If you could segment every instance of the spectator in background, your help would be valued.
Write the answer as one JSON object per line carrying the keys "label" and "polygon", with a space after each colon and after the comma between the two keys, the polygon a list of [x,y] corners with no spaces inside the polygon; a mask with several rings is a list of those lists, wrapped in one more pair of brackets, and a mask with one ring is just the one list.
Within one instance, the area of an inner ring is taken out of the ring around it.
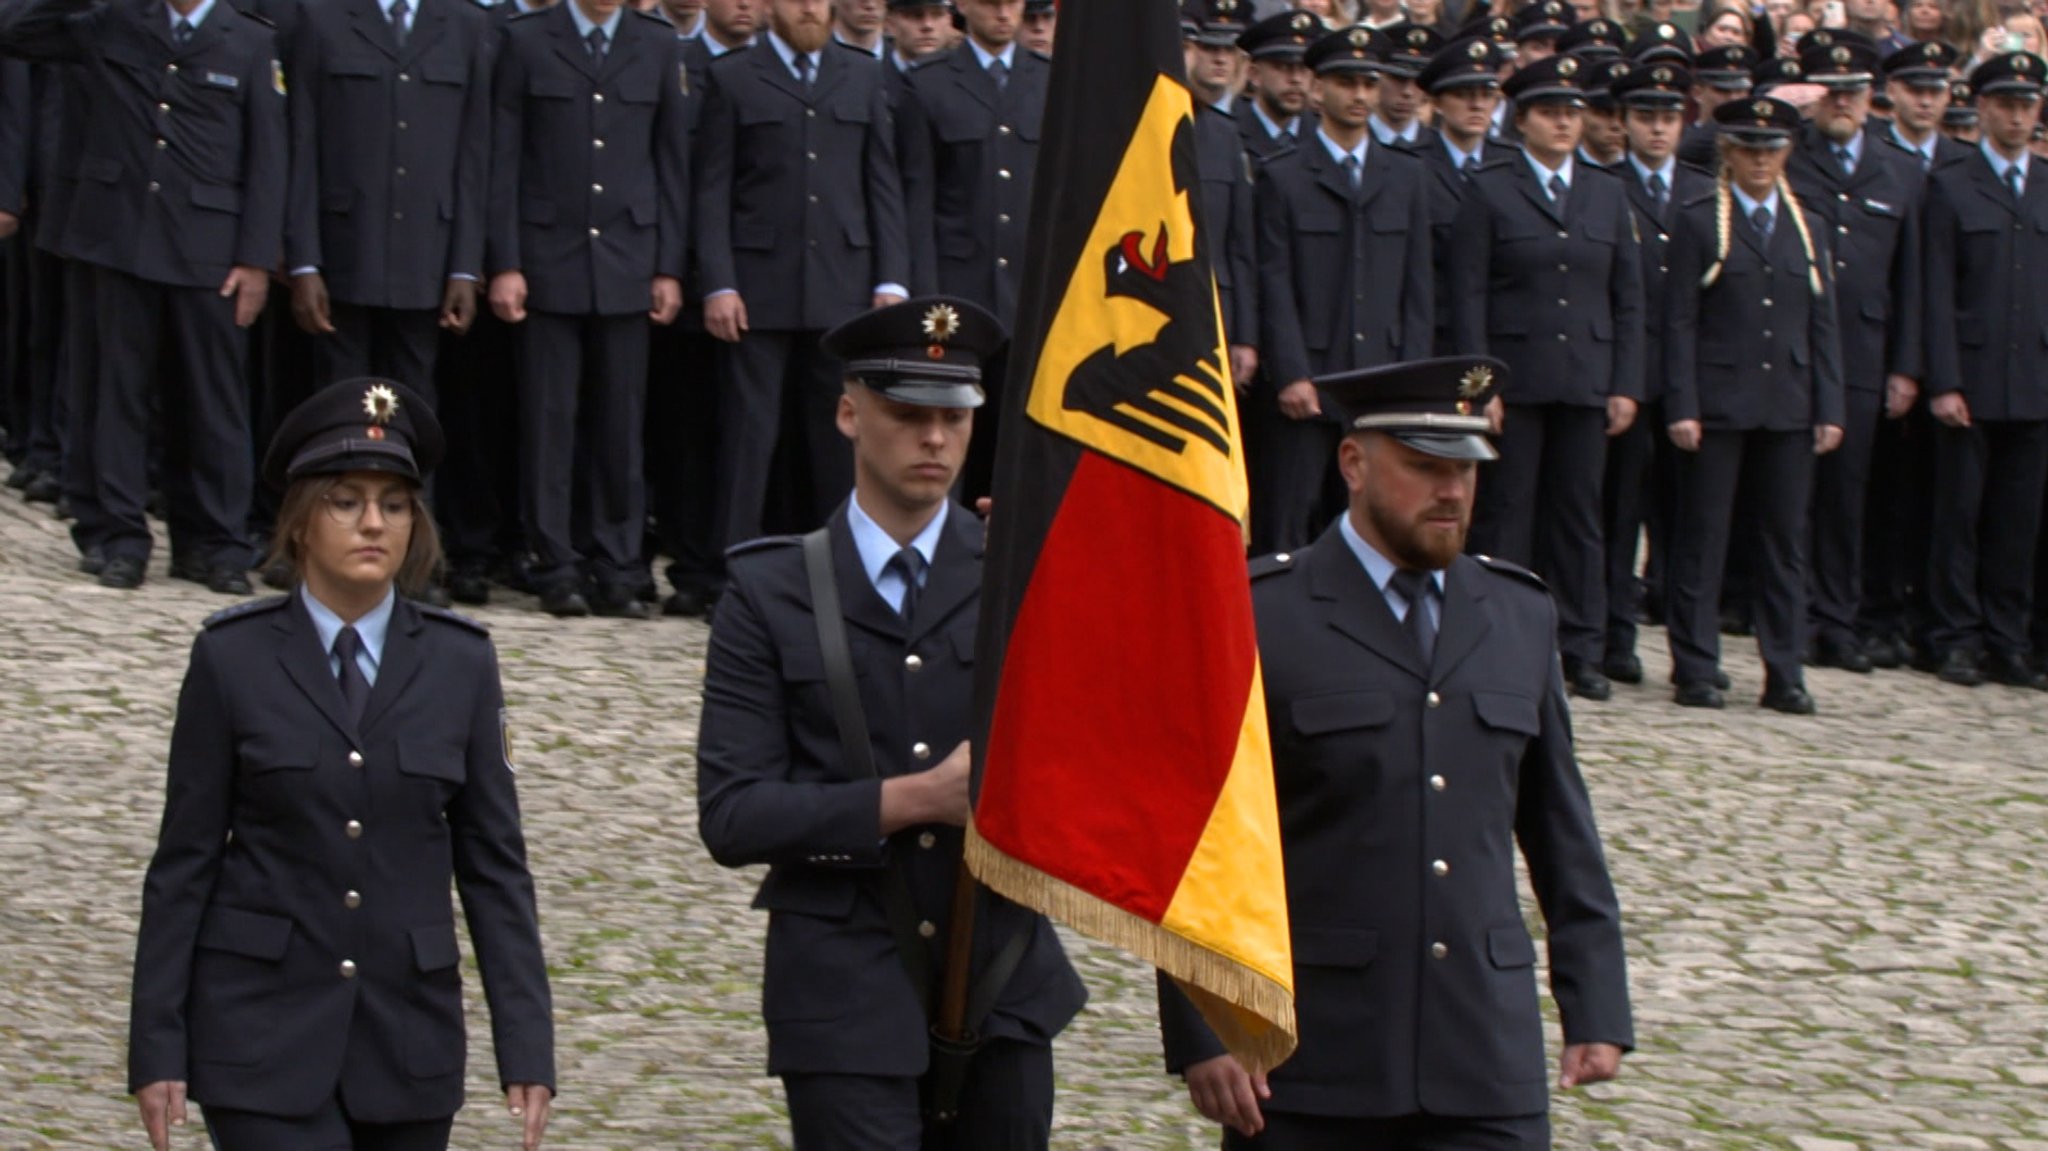
{"label": "spectator in background", "polygon": [[1967,57],[1963,69],[1966,73],[1978,60],[1986,31],[2000,27],[2003,18],[1995,0],[1953,0],[1949,13],[1946,40]]}
{"label": "spectator in background", "polygon": [[1364,0],[1357,22],[1373,29],[1384,29],[1411,19],[1405,5],[1399,0]]}
{"label": "spectator in background", "polygon": [[1719,7],[1702,27],[1698,37],[1701,50],[1738,45],[1748,46],[1753,43],[1754,26],[1751,17],[1744,11],[1731,7]]}
{"label": "spectator in background", "polygon": [[1342,27],[1352,22],[1352,6],[1344,0],[1294,0],[1293,7],[1313,14],[1328,28]]}
{"label": "spectator in background", "polygon": [[1804,11],[1792,11],[1781,24],[1776,25],[1781,29],[1778,50],[1779,55],[1788,58],[1798,58],[1800,42],[1819,26],[1812,15]]}
{"label": "spectator in background", "polygon": [[1908,0],[1902,12],[1900,32],[1907,39],[1916,43],[1942,40],[1948,21],[1948,13],[1943,0]]}
{"label": "spectator in background", "polygon": [[1844,0],[1848,29],[1868,36],[1877,47],[1880,58],[1908,45],[1909,41],[1898,32],[1894,24],[1897,10],[1891,0]]}

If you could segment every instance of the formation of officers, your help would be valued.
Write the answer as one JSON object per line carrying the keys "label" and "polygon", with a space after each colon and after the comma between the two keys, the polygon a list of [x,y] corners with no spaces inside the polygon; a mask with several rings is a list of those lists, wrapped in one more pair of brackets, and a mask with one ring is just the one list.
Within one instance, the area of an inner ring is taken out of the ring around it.
{"label": "formation of officers", "polygon": [[[724,589],[726,549],[772,530],[816,526],[852,487],[852,455],[832,423],[842,373],[819,337],[868,309],[942,291],[1014,321],[1054,15],[1043,0],[659,0],[642,12],[615,0],[501,0],[8,0],[0,15],[0,232],[12,226],[7,424],[18,486],[71,516],[82,568],[110,587],[136,588],[149,570],[151,509],[167,520],[170,574],[239,595],[262,564],[273,513],[249,479],[272,425],[313,384],[378,373],[428,396],[449,428],[450,458],[429,493],[449,546],[434,596],[481,604],[497,583],[533,593],[556,616],[702,615]],[[1642,679],[1637,623],[1670,624],[1678,703],[1722,707],[1721,633],[1756,634],[1768,669],[1765,705],[1810,712],[1802,667],[1919,667],[1953,683],[2047,687],[2048,624],[2034,611],[2048,455],[2047,205],[2027,188],[2044,64],[2025,52],[1989,58],[1964,78],[1942,44],[1880,50],[1858,32],[1820,29],[1768,68],[1741,45],[1698,53],[1677,26],[1576,22],[1561,0],[1475,15],[1454,40],[1413,24],[1332,29],[1302,10],[1253,21],[1247,0],[1192,0],[1183,13],[1203,188],[1253,477],[1253,550],[1281,553],[1311,540],[1342,503],[1332,452],[1340,431],[1315,376],[1449,353],[1493,355],[1513,370],[1490,410],[1502,457],[1484,469],[1472,547],[1536,569],[1557,594],[1566,683],[1588,700]],[[993,426],[965,465],[962,495],[985,493]],[[1775,128],[1716,134],[1722,108]],[[1771,89],[1819,95],[1785,116]],[[985,366],[991,393],[1005,388],[1001,353]]]}

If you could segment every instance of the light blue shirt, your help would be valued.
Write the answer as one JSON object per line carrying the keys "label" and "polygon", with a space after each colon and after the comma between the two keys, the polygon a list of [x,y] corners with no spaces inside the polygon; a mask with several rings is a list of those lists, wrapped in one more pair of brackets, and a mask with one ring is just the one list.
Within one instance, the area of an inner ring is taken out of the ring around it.
{"label": "light blue shirt", "polygon": [[1774,190],[1761,202],[1752,199],[1738,187],[1730,187],[1745,220],[1753,218],[1756,210],[1760,207],[1766,210],[1774,224],[1778,213],[1779,203],[1778,193]]}
{"label": "light blue shirt", "polygon": [[1468,153],[1462,150],[1446,135],[1442,135],[1440,138],[1455,168],[1463,172],[1468,160],[1483,160],[1484,140]]}
{"label": "light blue shirt", "polygon": [[1930,165],[1934,159],[1937,147],[1937,142],[1941,138],[1939,132],[1931,132],[1926,142],[1920,145],[1914,144],[1901,136],[1895,122],[1890,131],[1891,139],[1900,146],[1914,153],[1921,158],[1923,167]]}
{"label": "light blue shirt", "polygon": [[[408,0],[408,8],[407,27],[409,30],[412,20],[417,16],[420,0]],[[379,7],[388,21],[391,16],[391,11],[397,0],[378,0]]]}
{"label": "light blue shirt", "polygon": [[1419,138],[1421,125],[1420,120],[1411,121],[1405,132],[1398,132],[1375,113],[1369,118],[1369,124],[1372,134],[1379,142],[1390,146],[1396,143],[1414,144]]}
{"label": "light blue shirt", "polygon": [[587,40],[593,29],[602,28],[605,34],[607,46],[616,41],[616,31],[623,18],[624,7],[615,10],[603,25],[594,24],[572,0],[563,0],[567,5],[580,37]]}
{"label": "light blue shirt", "polygon": [[[877,594],[895,610],[901,612],[907,585],[900,569],[888,566],[902,547],[863,510],[856,495],[848,504],[848,526],[868,577]],[[938,513],[909,544],[924,558],[926,580],[948,517],[949,504],[941,503]]]}
{"label": "light blue shirt", "polygon": [[1652,169],[1644,163],[1632,151],[1627,156],[1630,165],[1647,192],[1652,175],[1662,177],[1664,185],[1664,192],[1667,197],[1675,194],[1675,178],[1677,163],[1675,156],[1667,158],[1661,167]]}
{"label": "light blue shirt", "polygon": [[2005,184],[2008,179],[2008,170],[2016,167],[2019,172],[2020,191],[2023,196],[2028,175],[2030,152],[2023,150],[2017,160],[2009,160],[1999,153],[1988,139],[1980,141],[1980,149],[1992,168],[2000,183]]}
{"label": "light blue shirt", "polygon": [[214,6],[215,0],[202,0],[190,13],[182,15],[167,3],[165,7],[171,28],[175,29],[180,19],[188,21],[197,31]]}
{"label": "light blue shirt", "polygon": [[1322,128],[1318,127],[1316,136],[1326,149],[1334,162],[1341,168],[1347,159],[1356,159],[1361,174],[1364,168],[1370,142],[1370,134],[1361,139],[1356,149],[1347,152],[1328,135]]}
{"label": "light blue shirt", "polygon": [[750,47],[755,42],[750,39],[745,43],[736,47],[729,47],[721,42],[714,36],[704,33],[700,33],[699,37],[711,58],[716,59],[741,47]]}
{"label": "light blue shirt", "polygon": [[[1343,538],[1380,592],[1397,621],[1404,622],[1411,604],[1400,592],[1389,585],[1399,567],[1379,552],[1358,533],[1348,513],[1340,517],[1340,531]],[[1428,604],[1431,619],[1440,631],[1442,604],[1445,587],[1445,572],[1439,570],[1430,572],[1438,593]]]}
{"label": "light blue shirt", "polygon": [[1284,137],[1291,138],[1297,135],[1301,120],[1299,116],[1290,117],[1284,125],[1275,121],[1267,115],[1262,106],[1255,100],[1249,103],[1255,115],[1269,135],[1277,138]]}
{"label": "light blue shirt", "polygon": [[1014,42],[1006,46],[1000,54],[992,54],[987,51],[970,36],[967,41],[979,64],[986,71],[994,61],[1000,59],[1008,72],[1014,72],[1014,61],[1016,46]]}
{"label": "light blue shirt", "polygon": [[884,59],[887,45],[886,39],[878,37],[876,45],[872,48],[867,48],[847,40],[835,31],[832,38],[839,44],[851,49],[869,54],[879,61]]}
{"label": "light blue shirt", "polygon": [[1553,171],[1537,161],[1533,155],[1525,152],[1525,158],[1535,175],[1539,185],[1548,195],[1550,191],[1550,182],[1553,177],[1562,178],[1567,194],[1573,182],[1574,172],[1574,160],[1569,154],[1560,168]]}
{"label": "light blue shirt", "polygon": [[1836,160],[1838,148],[1848,152],[1850,159],[1850,166],[1851,170],[1859,165],[1864,146],[1865,136],[1860,130],[1853,139],[1843,144],[1837,144],[1832,141],[1828,141],[1829,156],[1830,160]]}
{"label": "light blue shirt", "polygon": [[[769,43],[788,69],[793,77],[801,81],[803,77],[797,67],[798,52],[770,29],[766,34]],[[810,61],[812,79],[815,81],[819,74],[822,62],[822,52],[806,53]]]}
{"label": "light blue shirt", "polygon": [[[395,591],[389,591],[381,603],[353,624],[360,641],[357,663],[367,682],[374,687],[395,603]],[[335,640],[346,623],[301,584],[300,594],[319,636],[330,672],[338,678],[340,673],[339,657],[334,653]]]}

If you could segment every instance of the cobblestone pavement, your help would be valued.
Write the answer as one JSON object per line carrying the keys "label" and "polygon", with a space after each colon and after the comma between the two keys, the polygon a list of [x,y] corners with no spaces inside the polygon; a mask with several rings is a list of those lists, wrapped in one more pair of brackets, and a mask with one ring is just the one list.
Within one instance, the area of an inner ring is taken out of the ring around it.
{"label": "cobblestone pavement", "polygon": [[[1910,673],[1811,676],[1823,715],[1795,720],[1754,709],[1761,673],[1747,645],[1730,644],[1735,706],[1717,716],[1676,710],[1659,687],[1620,688],[1615,703],[1579,707],[1576,725],[1628,920],[1641,1048],[1618,1082],[1559,1100],[1560,1148],[2048,1149],[2048,992],[2040,982],[2048,949],[2048,760],[2043,697],[2001,688],[1956,689]],[[691,752],[706,631],[699,623],[553,622],[513,596],[481,613],[497,635],[522,766],[521,787],[556,995],[563,1095],[550,1145],[575,1151],[786,1147],[777,1086],[765,1078],[756,986],[762,919],[746,907],[755,876],[717,869],[696,841]],[[141,593],[105,591],[75,573],[61,525],[10,497],[0,504],[0,998],[0,1149],[146,1147],[123,1092],[126,995],[140,880],[158,814],[171,705],[191,633],[222,600],[156,572]],[[1216,1144],[1160,1070],[1148,972],[1108,949],[1074,944],[1094,1002],[1061,1042],[1058,1148],[1172,1151]],[[473,1016],[472,1099],[455,1138],[463,1149],[517,1146],[513,1129],[494,1102],[481,1011]],[[1667,674],[1659,639],[1646,649],[1653,685]]]}

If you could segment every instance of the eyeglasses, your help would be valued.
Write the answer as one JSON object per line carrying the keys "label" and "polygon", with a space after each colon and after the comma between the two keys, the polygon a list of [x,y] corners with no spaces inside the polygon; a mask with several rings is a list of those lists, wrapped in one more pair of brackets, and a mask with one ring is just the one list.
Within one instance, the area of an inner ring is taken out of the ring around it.
{"label": "eyeglasses", "polygon": [[381,522],[387,525],[408,525],[414,517],[415,501],[410,493],[389,493],[374,502],[347,492],[330,492],[323,497],[324,508],[331,521],[340,527],[353,528],[360,526],[369,507],[374,503],[378,511]]}

